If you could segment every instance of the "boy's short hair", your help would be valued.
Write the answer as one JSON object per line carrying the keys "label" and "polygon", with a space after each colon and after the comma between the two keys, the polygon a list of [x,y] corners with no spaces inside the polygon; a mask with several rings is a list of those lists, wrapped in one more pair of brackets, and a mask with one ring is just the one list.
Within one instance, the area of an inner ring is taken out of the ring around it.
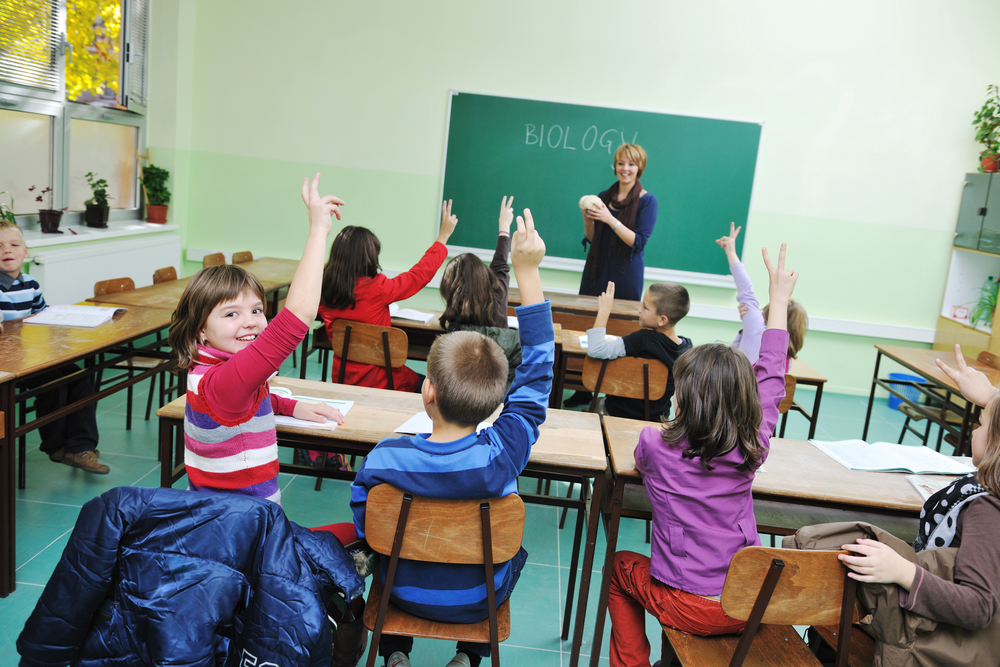
{"label": "boy's short hair", "polygon": [[24,242],[23,230],[16,224],[4,219],[0,219],[0,232],[2,232],[11,229],[16,230],[21,238],[22,242]]}
{"label": "boy's short hair", "polygon": [[439,336],[435,340],[430,349],[427,360],[427,376],[433,385],[436,393],[437,406],[442,418],[450,423],[464,427],[476,425],[491,415],[503,400],[506,388],[508,361],[501,347],[493,340],[477,332],[469,331],[458,331]]}
{"label": "boy's short hair", "polygon": [[666,282],[652,283],[648,289],[657,315],[666,316],[671,324],[674,325],[688,314],[690,307],[690,298],[686,288],[678,284]]}

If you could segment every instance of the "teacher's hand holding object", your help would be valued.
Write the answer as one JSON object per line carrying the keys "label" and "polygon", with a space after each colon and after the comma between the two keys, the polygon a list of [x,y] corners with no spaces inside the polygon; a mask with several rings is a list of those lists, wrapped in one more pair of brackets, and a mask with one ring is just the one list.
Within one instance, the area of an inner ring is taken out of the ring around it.
{"label": "teacher's hand holding object", "polygon": [[615,153],[613,167],[618,180],[599,195],[586,195],[580,200],[585,232],[584,247],[589,246],[579,294],[599,296],[609,281],[616,282],[619,298],[636,301],[641,299],[644,271],[644,247],[656,223],[657,209],[656,198],[644,190],[639,179],[646,166],[646,153],[640,146],[633,144],[622,144]]}

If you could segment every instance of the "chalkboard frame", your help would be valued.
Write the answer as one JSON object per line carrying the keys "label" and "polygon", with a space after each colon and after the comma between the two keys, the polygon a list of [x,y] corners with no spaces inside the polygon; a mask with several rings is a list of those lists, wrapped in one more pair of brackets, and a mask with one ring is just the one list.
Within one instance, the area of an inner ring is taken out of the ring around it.
{"label": "chalkboard frame", "polygon": [[[752,124],[759,126],[759,134],[748,196],[746,220],[740,239],[740,254],[742,258],[748,225],[753,208],[753,199],[760,159],[765,123],[761,121],[665,112],[660,110],[643,109],[605,105],[595,105],[510,95],[498,95],[450,88],[448,92],[448,100],[438,202],[443,199],[447,173],[449,140],[452,128],[452,104],[456,96],[464,94],[486,97],[528,101],[644,113],[685,118]],[[734,288],[735,285],[730,274],[707,273],[656,267],[646,265],[644,279],[654,281],[665,281],[717,287]],[[586,262],[581,259],[547,255],[540,266],[544,268],[581,273]],[[486,261],[491,260],[494,249],[459,245],[448,245],[448,255],[453,256],[470,251]],[[435,229],[440,228],[440,210],[436,210]]]}

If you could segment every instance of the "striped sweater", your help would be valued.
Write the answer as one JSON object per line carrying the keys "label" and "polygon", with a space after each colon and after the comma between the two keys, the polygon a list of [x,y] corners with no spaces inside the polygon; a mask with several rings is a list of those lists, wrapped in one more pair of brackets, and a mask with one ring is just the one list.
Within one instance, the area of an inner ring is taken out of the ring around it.
{"label": "striped sweater", "polygon": [[42,290],[38,282],[28,274],[22,272],[17,278],[13,278],[7,274],[0,272],[0,312],[2,312],[2,320],[10,320],[24,317],[44,310],[47,306],[42,295]]}
{"label": "striped sweater", "polygon": [[252,345],[234,354],[199,345],[197,359],[188,372],[187,403],[185,410],[185,462],[191,490],[242,494],[271,500],[280,504],[280,491],[277,484],[278,454],[274,413],[292,415],[296,402],[268,392],[267,382],[308,331],[306,325],[288,311],[281,311]]}
{"label": "striped sweater", "polygon": [[[443,443],[426,440],[426,435],[395,437],[382,440],[365,459],[351,487],[351,502],[357,535],[364,537],[366,499],[371,488],[381,483],[389,483],[405,491],[428,497],[455,499],[471,499],[497,497],[517,493],[517,478],[527,464],[532,446],[538,438],[540,424],[544,423],[553,375],[554,339],[550,304],[544,303],[517,308],[522,359],[502,412],[491,427],[452,442]],[[402,609],[421,617],[448,622],[476,622],[487,618],[485,577],[482,566],[428,563],[400,560],[392,593],[392,601]],[[506,599],[516,582],[527,555],[522,548],[513,560],[497,566],[495,572],[497,602]],[[388,559],[383,558],[381,576],[384,581]]]}

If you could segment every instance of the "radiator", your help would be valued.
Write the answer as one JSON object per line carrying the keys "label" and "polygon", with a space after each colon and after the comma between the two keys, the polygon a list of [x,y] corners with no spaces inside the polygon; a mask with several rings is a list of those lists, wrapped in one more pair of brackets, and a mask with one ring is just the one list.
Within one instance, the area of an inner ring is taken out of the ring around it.
{"label": "radiator", "polygon": [[129,276],[138,288],[151,285],[154,271],[169,266],[180,269],[181,255],[181,239],[179,234],[158,234],[153,236],[60,247],[49,250],[44,248],[32,253],[23,270],[36,279],[42,287],[46,302],[50,305],[76,303],[94,296],[93,289],[95,282]]}

